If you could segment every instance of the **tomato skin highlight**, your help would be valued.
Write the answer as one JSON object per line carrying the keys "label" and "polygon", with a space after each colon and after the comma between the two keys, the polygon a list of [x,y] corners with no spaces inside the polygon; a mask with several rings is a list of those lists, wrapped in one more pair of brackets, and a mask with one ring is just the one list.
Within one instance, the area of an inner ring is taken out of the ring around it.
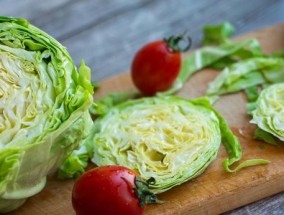
{"label": "tomato skin highlight", "polygon": [[101,166],[88,171],[79,178],[75,183],[72,192],[72,205],[75,210],[77,215],[114,215],[112,214],[121,215],[142,215],[144,208],[139,206],[139,199],[135,194],[132,188],[135,187],[135,183],[136,173],[133,171],[127,168],[119,166]]}
{"label": "tomato skin highlight", "polygon": [[180,51],[174,51],[169,47],[165,41],[154,41],[146,45],[139,50],[134,57],[131,68],[131,76],[134,84],[144,95],[151,96],[158,92],[164,91],[168,89],[172,86],[178,75],[181,67],[182,58]]}

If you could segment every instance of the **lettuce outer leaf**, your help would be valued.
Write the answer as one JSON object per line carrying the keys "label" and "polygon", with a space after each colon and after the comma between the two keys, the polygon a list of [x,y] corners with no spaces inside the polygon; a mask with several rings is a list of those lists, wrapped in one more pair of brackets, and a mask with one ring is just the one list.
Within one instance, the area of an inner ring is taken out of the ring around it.
{"label": "lettuce outer leaf", "polygon": [[93,91],[90,81],[90,70],[83,62],[78,72],[72,59],[64,47],[49,35],[32,25],[27,20],[20,18],[10,18],[0,16],[0,23],[0,149],[0,213],[11,211],[23,204],[27,198],[41,191],[45,185],[47,175],[53,173],[70,154],[88,135],[93,123],[88,110],[93,101],[92,95]]}
{"label": "lettuce outer leaf", "polygon": [[264,141],[266,143],[268,143],[272,145],[278,145],[278,143],[275,137],[271,134],[259,128],[257,128],[254,135],[254,139]]}
{"label": "lettuce outer leaf", "polygon": [[127,92],[124,92],[110,93],[100,99],[96,100],[95,104],[94,102],[90,109],[91,114],[97,116],[106,114],[109,110],[110,109],[114,106],[124,102],[128,100],[138,98],[140,95],[140,93],[135,91],[131,91]]}

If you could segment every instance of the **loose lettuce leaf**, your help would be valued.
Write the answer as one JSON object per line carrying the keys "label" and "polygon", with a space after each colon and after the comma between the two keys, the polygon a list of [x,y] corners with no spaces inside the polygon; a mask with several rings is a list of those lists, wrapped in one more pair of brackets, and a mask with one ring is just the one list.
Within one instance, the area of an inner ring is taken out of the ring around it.
{"label": "loose lettuce leaf", "polygon": [[255,133],[254,135],[254,139],[264,141],[266,143],[268,143],[272,145],[278,145],[277,141],[273,135],[259,128],[257,128]]}
{"label": "loose lettuce leaf", "polygon": [[140,95],[138,92],[134,91],[130,91],[128,92],[124,92],[110,93],[107,95],[97,100],[96,101],[91,107],[90,110],[91,113],[96,116],[106,114],[109,110],[111,108],[114,106],[124,102],[131,99],[134,99],[140,96]]}
{"label": "loose lettuce leaf", "polygon": [[[67,158],[61,166],[58,172],[58,175],[60,179],[76,178],[86,171],[85,170],[88,165],[89,161],[92,157],[94,149],[93,141],[93,137],[98,131],[97,124],[95,124],[87,139],[81,144],[79,149],[74,150],[71,155]],[[140,96],[139,92],[132,91],[127,92],[123,92],[111,93],[95,101],[89,109],[94,118],[107,114],[113,107],[129,100],[134,99]]]}
{"label": "loose lettuce leaf", "polygon": [[210,83],[206,94],[210,96],[215,95],[219,95],[236,92],[252,87],[268,83],[270,84],[284,81],[284,76],[282,75],[284,71],[284,60],[280,58],[260,57],[255,58],[250,58],[234,64],[226,68],[219,74],[215,80]]}
{"label": "loose lettuce leaf", "polygon": [[232,25],[228,22],[223,22],[222,24],[216,25],[205,25],[203,28],[203,39],[202,43],[203,45],[214,44],[220,44],[229,42],[229,38],[235,31],[235,29],[233,25]]}
{"label": "loose lettuce leaf", "polygon": [[23,204],[27,198],[41,191],[45,185],[47,174],[54,172],[69,155],[87,136],[92,126],[92,121],[88,110],[93,101],[92,96],[93,92],[90,80],[90,70],[83,62],[78,72],[72,59],[64,47],[49,35],[32,25],[24,19],[0,17],[0,145],[0,213],[11,211]]}
{"label": "loose lettuce leaf", "polygon": [[214,67],[223,68],[225,63],[229,62],[232,63],[240,60],[241,59],[245,59],[249,58],[253,56],[261,56],[262,54],[259,44],[256,40],[252,39],[241,41],[224,44],[216,47],[210,46],[202,48],[196,51],[192,54],[183,60],[181,70],[173,86],[167,91],[159,94],[164,95],[170,95],[175,93],[182,88],[187,79],[196,72],[204,68],[209,67]]}

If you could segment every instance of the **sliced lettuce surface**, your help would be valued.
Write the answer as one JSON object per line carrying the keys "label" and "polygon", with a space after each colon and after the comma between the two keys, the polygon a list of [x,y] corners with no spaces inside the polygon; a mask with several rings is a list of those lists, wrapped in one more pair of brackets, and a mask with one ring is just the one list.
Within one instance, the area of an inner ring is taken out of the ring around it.
{"label": "sliced lettuce surface", "polygon": [[202,98],[191,100],[187,100],[173,96],[160,97],[146,98],[124,102],[110,109],[108,113],[99,117],[95,122],[96,132],[92,138],[93,148],[94,152],[92,160],[96,165],[121,165],[126,166],[138,172],[141,177],[147,179],[154,176],[156,183],[150,186],[154,193],[160,193],[195,177],[202,173],[211,162],[216,158],[221,142],[223,142],[229,156],[223,163],[224,169],[229,172],[234,172],[244,167],[257,164],[266,163],[268,161],[259,159],[246,161],[234,169],[231,169],[230,166],[241,159],[242,153],[241,147],[238,139],[234,136],[227,123],[216,111],[210,104],[208,98]]}
{"label": "sliced lettuce surface", "polygon": [[[284,141],[284,83],[277,83],[279,84],[274,84],[266,88],[261,92],[259,97],[256,103],[256,109],[252,111],[252,118],[251,123],[255,124],[262,130],[278,138],[279,140]],[[270,137],[270,143],[272,140]]]}

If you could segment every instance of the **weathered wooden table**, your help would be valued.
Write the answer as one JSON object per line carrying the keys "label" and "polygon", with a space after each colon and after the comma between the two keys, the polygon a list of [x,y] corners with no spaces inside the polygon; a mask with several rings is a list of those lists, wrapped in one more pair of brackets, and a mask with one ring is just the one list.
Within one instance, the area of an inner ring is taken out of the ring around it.
{"label": "weathered wooden table", "polygon": [[[50,0],[46,1],[30,0],[0,0],[0,15],[20,17],[26,18],[33,24],[44,30],[65,45],[72,56],[77,65],[83,59],[92,68],[92,80],[101,80],[128,70],[134,53],[147,42],[187,30],[193,40],[192,48],[199,48],[202,35],[202,27],[207,24],[216,24],[225,21],[231,22],[236,28],[236,35],[253,31],[260,28],[276,24],[284,21],[284,0],[278,0],[202,0],[198,1],[190,0],[118,0],[114,1],[98,0]],[[284,214],[284,192],[226,213],[227,214]]]}

